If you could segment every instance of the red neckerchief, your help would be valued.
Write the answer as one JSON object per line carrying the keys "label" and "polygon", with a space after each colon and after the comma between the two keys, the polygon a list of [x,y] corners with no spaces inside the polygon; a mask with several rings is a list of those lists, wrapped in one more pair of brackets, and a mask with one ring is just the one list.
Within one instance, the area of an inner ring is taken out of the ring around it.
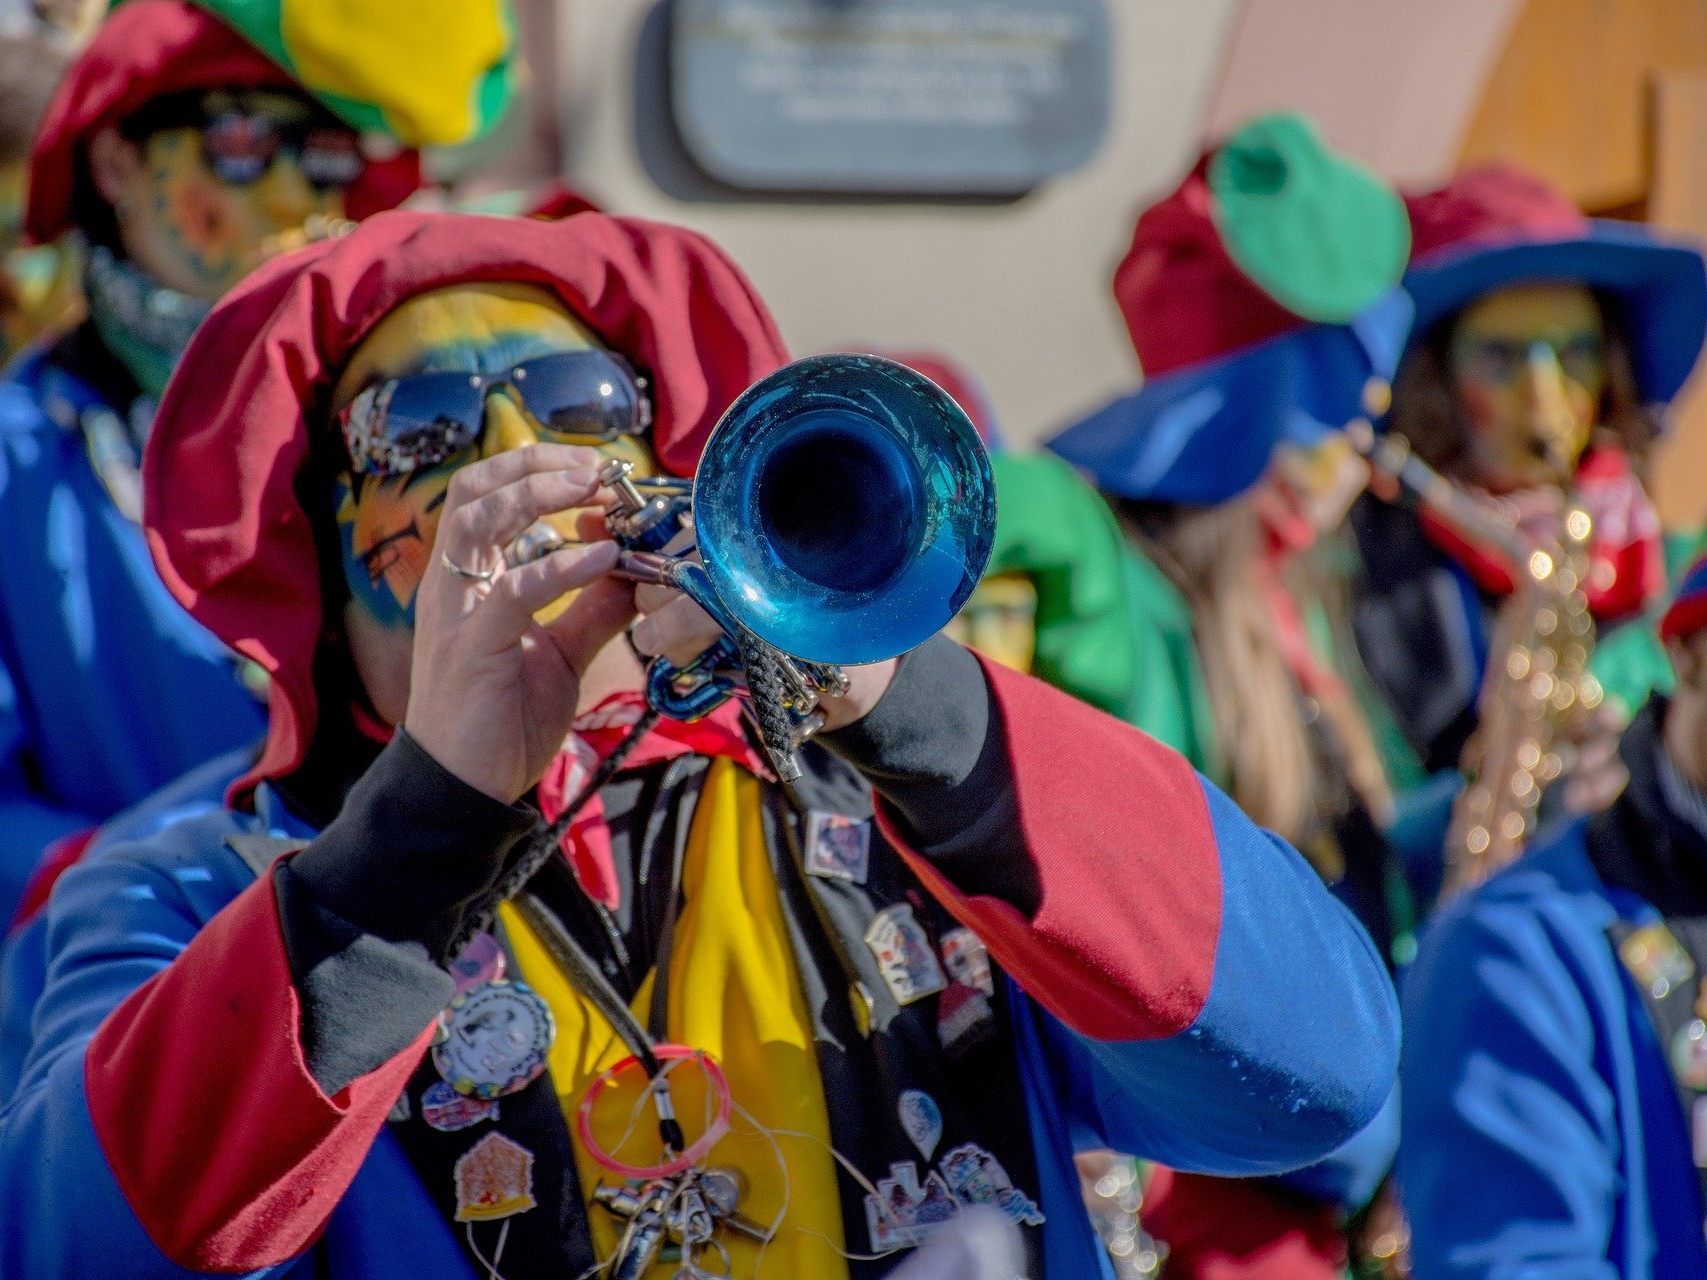
{"label": "red neckerchief", "polygon": [[[1662,532],[1658,515],[1621,449],[1597,445],[1584,453],[1575,475],[1575,494],[1594,521],[1589,548],[1590,569],[1587,590],[1589,609],[1598,621],[1611,621],[1642,611],[1666,588]],[[1498,597],[1510,594],[1514,584],[1509,570],[1496,554],[1468,540],[1426,508],[1420,517],[1426,534],[1435,545],[1462,566],[1481,590]]]}
{"label": "red neckerchief", "polygon": [[[645,696],[635,690],[612,694],[575,721],[571,734],[542,777],[535,794],[546,822],[557,819],[601,762],[615,750],[646,710]],[[754,775],[768,779],[773,777],[761,754],[745,734],[740,706],[732,699],[694,723],[661,719],[627,756],[623,768],[637,768],[689,754],[730,758]],[[611,910],[620,904],[620,885],[616,876],[610,836],[600,796],[595,794],[577,815],[559,843],[585,893]],[[395,730],[358,703],[351,706],[357,730],[380,744],[388,743]]]}
{"label": "red neckerchief", "polygon": [[[548,768],[537,789],[539,806],[547,822],[556,820],[600,763],[616,749],[646,710],[645,696],[633,690],[612,694],[578,719],[566,744]],[[770,778],[770,771],[745,732],[739,705],[731,699],[697,722],[660,719],[625,759],[624,768],[637,768],[689,754],[729,758],[756,776]],[[620,885],[615,872],[610,835],[600,796],[595,794],[576,816],[560,843],[585,893],[612,910],[620,903]]]}

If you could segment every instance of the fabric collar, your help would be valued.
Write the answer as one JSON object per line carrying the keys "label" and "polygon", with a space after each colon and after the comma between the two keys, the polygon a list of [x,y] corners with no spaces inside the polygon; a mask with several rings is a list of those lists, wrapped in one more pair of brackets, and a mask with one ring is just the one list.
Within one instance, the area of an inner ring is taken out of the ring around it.
{"label": "fabric collar", "polygon": [[103,245],[89,249],[85,274],[90,317],[103,342],[119,358],[144,392],[158,400],[196,328],[211,309],[211,304],[158,283],[129,261],[119,258]]}
{"label": "fabric collar", "polygon": [[[1647,609],[1666,589],[1663,534],[1658,515],[1622,451],[1609,446],[1598,446],[1585,453],[1575,479],[1575,493],[1594,521],[1589,550],[1588,600],[1591,613],[1599,621],[1615,621]],[[1463,568],[1482,592],[1499,597],[1508,596],[1514,588],[1513,577],[1499,554],[1465,537],[1425,507],[1420,521],[1431,542]]]}
{"label": "fabric collar", "polygon": [[[537,787],[538,802],[546,822],[554,821],[578,794],[600,764],[618,748],[646,712],[645,698],[637,692],[625,691],[611,695],[577,720],[568,743],[548,768]],[[624,761],[624,769],[636,769],[692,754],[713,758],[729,758],[755,776],[772,781],[773,775],[745,731],[739,705],[731,699],[696,722],[659,719]],[[614,865],[611,836],[600,794],[592,796],[559,842],[585,894],[613,910],[620,904],[620,882]]]}

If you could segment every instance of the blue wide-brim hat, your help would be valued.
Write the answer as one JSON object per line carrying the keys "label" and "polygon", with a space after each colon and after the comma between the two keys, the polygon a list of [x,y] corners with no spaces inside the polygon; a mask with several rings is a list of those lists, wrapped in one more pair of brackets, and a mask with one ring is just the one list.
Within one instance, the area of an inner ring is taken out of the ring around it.
{"label": "blue wide-brim hat", "polygon": [[1054,437],[1044,446],[1090,476],[1101,491],[1127,499],[1209,505],[1237,497],[1260,480],[1276,447],[1282,443],[1313,444],[1356,419],[1369,417],[1384,408],[1389,385],[1411,328],[1411,302],[1403,291],[1394,287],[1346,324],[1310,324],[1228,355],[1155,377]]}
{"label": "blue wide-brim hat", "polygon": [[1497,289],[1532,282],[1566,281],[1584,283],[1615,304],[1629,343],[1639,393],[1647,404],[1670,403],[1686,382],[1707,339],[1707,264],[1696,246],[1664,238],[1643,225],[1587,219],[1568,199],[1530,174],[1507,164],[1469,170],[1441,189],[1406,198],[1413,236],[1412,259],[1403,281],[1415,304],[1414,331],[1419,337],[1478,298]]}

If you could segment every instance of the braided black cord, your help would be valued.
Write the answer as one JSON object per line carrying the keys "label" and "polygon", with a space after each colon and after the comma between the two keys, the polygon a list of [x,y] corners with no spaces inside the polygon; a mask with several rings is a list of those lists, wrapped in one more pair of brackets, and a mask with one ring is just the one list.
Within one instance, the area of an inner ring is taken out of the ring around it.
{"label": "braided black cord", "polygon": [[743,628],[736,635],[751,697],[751,706],[767,753],[780,778],[785,782],[792,782],[801,775],[795,755],[795,729],[785,705],[787,687],[778,656],[770,646]]}
{"label": "braided black cord", "polygon": [[556,819],[535,832],[528,849],[494,890],[487,906],[471,915],[453,938],[447,953],[451,958],[458,955],[473,936],[489,928],[500,903],[515,896],[550,859],[568,829],[590,800],[611,780],[634,749],[660,719],[658,711],[648,708],[610,755],[606,757]]}

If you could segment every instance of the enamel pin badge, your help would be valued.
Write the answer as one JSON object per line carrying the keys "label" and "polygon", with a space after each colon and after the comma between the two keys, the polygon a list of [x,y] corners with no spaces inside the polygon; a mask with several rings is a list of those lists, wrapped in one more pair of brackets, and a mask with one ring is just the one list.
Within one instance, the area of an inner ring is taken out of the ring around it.
{"label": "enamel pin badge", "polygon": [[898,1003],[904,1005],[941,991],[946,987],[947,981],[927,933],[914,915],[911,905],[903,903],[887,907],[873,918],[863,937],[876,959],[881,975]]}
{"label": "enamel pin badge", "polygon": [[813,809],[809,816],[806,846],[806,868],[809,874],[824,878],[840,879],[863,885],[867,879],[869,866],[871,821]]}

